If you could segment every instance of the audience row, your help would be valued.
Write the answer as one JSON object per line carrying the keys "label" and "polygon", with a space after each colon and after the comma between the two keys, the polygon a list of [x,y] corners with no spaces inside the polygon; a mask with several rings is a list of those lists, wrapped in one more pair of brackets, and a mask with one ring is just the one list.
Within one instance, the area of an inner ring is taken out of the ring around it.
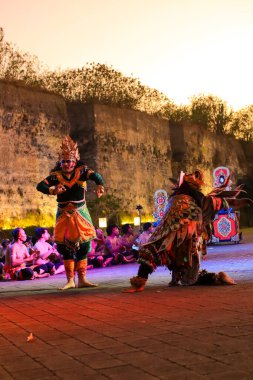
{"label": "audience row", "polygon": [[[50,235],[47,228],[38,227],[35,231],[35,237],[27,237],[25,230],[21,228],[17,228],[12,231],[12,241],[5,239],[0,243],[0,279],[9,280],[28,280],[55,275],[65,271],[63,259],[57,250],[57,246]],[[96,228],[96,237],[91,243],[91,249],[87,256],[88,260],[88,269],[94,268],[105,267],[112,265],[123,264],[134,262],[138,259],[138,253],[139,247],[147,242],[153,231],[153,225],[148,222],[143,224],[143,232],[135,235],[133,227],[129,224],[122,225],[121,234],[117,225],[113,224],[109,225],[106,229],[107,237],[101,229]]]}

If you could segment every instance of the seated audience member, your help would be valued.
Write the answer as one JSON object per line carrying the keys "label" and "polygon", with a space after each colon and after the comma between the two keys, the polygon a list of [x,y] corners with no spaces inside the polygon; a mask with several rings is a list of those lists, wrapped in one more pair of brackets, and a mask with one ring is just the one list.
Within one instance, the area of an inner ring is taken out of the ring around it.
{"label": "seated audience member", "polygon": [[135,257],[133,258],[137,259],[138,257],[138,252],[137,250],[133,248],[133,246],[135,243],[138,236],[136,233],[134,236],[134,231],[132,226],[131,225],[127,223],[127,224],[122,225],[121,231],[122,230],[121,240],[126,249],[124,256],[127,256],[128,259]]}
{"label": "seated audience member", "polygon": [[4,263],[2,262],[0,262],[0,280],[4,279]]}
{"label": "seated audience member", "polygon": [[10,241],[7,239],[5,239],[2,243],[0,249],[0,262],[5,263],[5,257],[8,245],[10,244]]}
{"label": "seated audience member", "polygon": [[105,243],[106,239],[102,230],[98,228],[96,228],[96,235],[95,239],[92,240],[92,248],[91,252],[87,254],[88,260],[88,264],[95,268],[97,268],[102,267],[104,262],[105,248]]}
{"label": "seated audience member", "polygon": [[101,253],[96,251],[97,244],[96,239],[95,239],[91,241],[91,250],[87,255],[88,262],[88,266],[87,269],[98,268],[103,266],[104,259],[102,254]]}
{"label": "seated audience member", "polygon": [[46,228],[37,228],[35,232],[37,239],[38,239],[33,248],[38,252],[37,258],[34,264],[39,266],[43,268],[46,273],[54,274],[58,274],[64,272],[64,266],[59,253],[57,252],[56,247],[48,243],[48,241],[50,238],[50,234]]}
{"label": "seated audience member", "polygon": [[25,242],[24,243],[24,244],[27,248],[30,255],[30,252],[32,255],[33,251],[33,245],[32,238],[31,236],[27,236],[27,238]]}
{"label": "seated audience member", "polygon": [[102,230],[98,228],[96,228],[96,238],[94,239],[96,243],[96,253],[101,253],[102,255],[104,254],[105,244],[106,238]]}
{"label": "seated audience member", "polygon": [[50,244],[52,247],[53,251],[51,255],[49,257],[50,261],[54,264],[55,268],[55,274],[59,274],[65,272],[65,268],[64,263],[62,256],[58,251],[57,248],[57,244],[52,241],[52,237],[50,240]]}
{"label": "seated audience member", "polygon": [[36,259],[37,254],[35,253],[29,255],[27,248],[24,244],[27,237],[25,231],[21,228],[15,228],[12,233],[13,238],[13,242],[9,244],[6,253],[6,257],[4,271],[5,269],[5,274],[9,275],[11,279],[16,280],[28,280],[36,278],[49,276],[41,271],[38,273],[31,268],[25,266],[32,262]]}
{"label": "seated audience member", "polygon": [[143,231],[136,240],[136,242],[139,246],[147,243],[154,230],[154,228],[150,222],[147,222],[143,224]]}
{"label": "seated audience member", "polygon": [[108,235],[105,242],[105,249],[104,260],[105,260],[103,265],[104,267],[111,264],[116,265],[116,264],[132,262],[133,261],[132,259],[128,260],[122,253],[126,251],[126,248],[122,242],[121,239],[118,226],[114,224],[112,224],[108,226],[106,230]]}
{"label": "seated audience member", "polygon": [[5,259],[7,248],[10,243],[11,242],[7,239],[3,241],[0,247],[0,280],[4,279],[5,275],[4,274],[4,267]]}

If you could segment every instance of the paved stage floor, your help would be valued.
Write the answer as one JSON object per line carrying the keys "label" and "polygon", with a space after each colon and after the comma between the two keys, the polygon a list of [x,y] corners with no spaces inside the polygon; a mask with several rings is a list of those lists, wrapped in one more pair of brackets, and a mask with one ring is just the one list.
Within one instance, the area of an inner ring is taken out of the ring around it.
{"label": "paved stage floor", "polygon": [[[129,285],[128,279],[137,273],[138,264],[131,264],[88,271],[88,279],[99,284],[99,288],[89,289],[75,289],[63,292],[56,289],[65,283],[65,274],[32,281],[16,282],[0,282],[0,379],[51,379],[94,379],[151,380],[155,379],[200,380],[214,379],[253,380],[253,229],[244,231],[241,244],[213,246],[208,247],[208,258],[202,262],[202,267],[210,271],[227,271],[237,282],[236,286],[183,287],[171,288],[167,286],[171,277],[169,271],[160,267],[152,274],[143,293],[125,294],[120,292]],[[26,342],[30,333],[34,335],[34,341]]]}

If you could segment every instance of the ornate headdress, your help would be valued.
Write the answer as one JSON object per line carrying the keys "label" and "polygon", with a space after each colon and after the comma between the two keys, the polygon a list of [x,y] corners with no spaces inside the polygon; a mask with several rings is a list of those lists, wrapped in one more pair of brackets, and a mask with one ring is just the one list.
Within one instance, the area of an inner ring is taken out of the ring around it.
{"label": "ornate headdress", "polygon": [[195,173],[189,173],[191,174],[184,173],[183,180],[183,182],[187,182],[190,186],[191,187],[196,190],[201,190],[201,188],[204,184],[204,176],[202,172],[199,170],[197,169],[193,172]]}
{"label": "ornate headdress", "polygon": [[60,148],[59,156],[59,160],[79,160],[80,158],[80,157],[77,144],[72,140],[70,136],[66,136],[63,140],[61,145]]}

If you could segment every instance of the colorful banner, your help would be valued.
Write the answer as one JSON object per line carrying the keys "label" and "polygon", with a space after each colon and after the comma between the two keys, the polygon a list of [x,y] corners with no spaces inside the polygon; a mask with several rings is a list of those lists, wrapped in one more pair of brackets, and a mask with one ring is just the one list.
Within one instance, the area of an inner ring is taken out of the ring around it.
{"label": "colorful banner", "polygon": [[168,196],[166,191],[161,189],[160,189],[156,191],[154,195],[154,209],[153,216],[154,218],[156,223],[159,223],[160,221],[163,217],[165,213],[166,208],[168,201]]}
{"label": "colorful banner", "polygon": [[240,239],[239,232],[239,213],[237,212],[229,212],[231,213],[223,214],[216,214],[213,223],[213,231],[212,236],[211,243],[215,243],[228,242],[239,243]]}

